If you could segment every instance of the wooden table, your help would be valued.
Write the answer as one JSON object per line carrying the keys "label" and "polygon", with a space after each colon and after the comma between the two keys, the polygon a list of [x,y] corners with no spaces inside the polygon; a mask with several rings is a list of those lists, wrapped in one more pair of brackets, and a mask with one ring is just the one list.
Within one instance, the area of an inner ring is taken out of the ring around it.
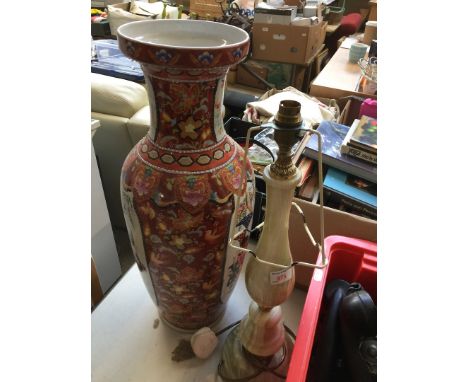
{"label": "wooden table", "polygon": [[342,23],[337,23],[339,24],[327,24],[326,30],[326,34],[328,35],[332,34],[338,29],[341,24]]}
{"label": "wooden table", "polygon": [[316,97],[331,98],[340,98],[345,96],[354,95],[361,97],[377,98],[376,95],[367,94],[359,91],[358,87],[361,76],[361,71],[358,64],[348,63],[349,53],[349,48],[340,47],[320,73],[312,82],[309,90],[309,94]]}
{"label": "wooden table", "polygon": [[[217,375],[217,367],[226,333],[220,337],[220,344],[208,360],[193,359],[178,363],[171,360],[171,353],[182,338],[190,339],[190,335],[179,333],[167,327],[161,321],[157,328],[153,330],[153,322],[158,316],[157,309],[146,290],[135,264],[97,307],[91,315],[92,345],[91,373],[93,382],[183,382],[204,382],[221,380]],[[225,315],[215,330],[222,328],[242,318],[246,313],[251,300],[246,291],[243,271],[229,301]],[[288,300],[282,306],[285,323],[296,333],[306,294],[302,291],[295,289]]]}

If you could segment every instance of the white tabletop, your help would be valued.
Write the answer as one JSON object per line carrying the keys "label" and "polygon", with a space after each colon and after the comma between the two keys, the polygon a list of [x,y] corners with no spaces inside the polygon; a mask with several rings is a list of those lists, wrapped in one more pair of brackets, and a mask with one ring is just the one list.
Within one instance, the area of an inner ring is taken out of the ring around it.
{"label": "white tabletop", "polygon": [[[92,382],[156,382],[160,381],[169,382],[210,382],[222,380],[217,376],[217,368],[223,344],[228,332],[220,336],[220,343],[209,359],[205,360],[193,359],[177,363],[171,360],[172,352],[182,338],[190,340],[190,334],[179,333],[167,327],[161,321],[157,328],[153,329],[154,320],[158,317],[157,309],[146,290],[135,264],[96,309],[92,312]],[[226,314],[214,330],[218,330],[240,319],[246,314],[250,300],[245,287],[243,271],[227,306]],[[295,289],[290,297],[282,306],[285,324],[296,333],[306,295],[303,291]]]}

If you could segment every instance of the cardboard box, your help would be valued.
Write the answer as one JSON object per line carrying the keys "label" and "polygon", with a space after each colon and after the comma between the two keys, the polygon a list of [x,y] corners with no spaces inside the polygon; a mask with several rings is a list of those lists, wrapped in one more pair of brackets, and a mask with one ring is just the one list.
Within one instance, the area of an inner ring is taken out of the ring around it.
{"label": "cardboard box", "polygon": [[[340,235],[377,242],[377,222],[373,220],[368,219],[344,212],[326,207],[324,207],[324,223],[325,237],[332,235]],[[294,261],[302,261],[310,263],[315,263],[317,258],[318,252],[312,245],[304,229],[302,216],[292,208],[290,215],[289,226],[289,237],[291,253]],[[320,242],[320,206],[300,199],[294,199],[304,213],[311,232],[316,241]],[[313,272],[313,269],[300,266],[295,266],[296,287],[303,289],[308,289]]]}
{"label": "cardboard box", "polygon": [[377,0],[370,0],[369,3],[369,15],[368,20],[371,21],[377,21]]}
{"label": "cardboard box", "polygon": [[292,25],[299,26],[308,26],[320,23],[317,17],[296,17],[291,23]]}
{"label": "cardboard box", "polygon": [[[359,119],[359,116],[361,105],[366,98],[352,95],[350,96],[343,97],[335,100],[337,105],[339,109],[339,116],[337,122],[343,124],[347,126],[351,126],[355,119]],[[332,100],[328,98],[314,97],[326,105],[330,105],[331,101]]]}
{"label": "cardboard box", "polygon": [[222,17],[223,15],[220,4],[221,3],[223,9],[227,9],[227,2],[228,1],[224,0],[219,3],[214,0],[190,0],[190,12],[195,13],[202,18],[211,17]]}
{"label": "cardboard box", "polygon": [[298,10],[299,10],[303,9],[305,2],[305,0],[284,0],[284,4],[287,6],[296,6]]}
{"label": "cardboard box", "polygon": [[307,65],[309,60],[311,59],[316,50],[320,48],[324,41],[326,33],[326,22],[322,22],[318,24],[307,26],[282,25],[254,23],[253,28],[253,52],[252,59]]}
{"label": "cardboard box", "polygon": [[227,74],[227,83],[230,84],[235,84],[237,81],[237,68],[236,70],[232,70],[230,68]]}
{"label": "cardboard box", "polygon": [[[353,96],[348,96],[350,97],[345,97],[337,101],[337,102],[341,109],[340,119],[340,123],[344,124],[348,126],[351,126],[355,119],[359,119],[359,115],[362,103],[364,102],[365,98],[361,97]],[[346,99],[346,102],[343,106],[343,103]]]}
{"label": "cardboard box", "polygon": [[303,16],[306,17],[312,17],[317,16],[317,6],[315,5],[306,5],[303,9]]}
{"label": "cardboard box", "polygon": [[268,68],[255,62],[250,60],[251,61],[246,62],[242,65],[238,66],[236,82],[239,84],[256,88],[265,90],[267,87],[264,83],[260,81],[256,78],[244,68],[244,64],[246,66],[260,77],[266,81],[268,77]]}
{"label": "cardboard box", "polygon": [[362,43],[369,45],[370,45],[372,41],[377,39],[377,21],[368,21],[366,24],[363,38]]}
{"label": "cardboard box", "polygon": [[255,8],[254,24],[257,23],[276,24],[285,25],[289,25],[293,19],[297,16],[297,7],[295,6],[293,7],[285,7],[273,9],[261,8]]}

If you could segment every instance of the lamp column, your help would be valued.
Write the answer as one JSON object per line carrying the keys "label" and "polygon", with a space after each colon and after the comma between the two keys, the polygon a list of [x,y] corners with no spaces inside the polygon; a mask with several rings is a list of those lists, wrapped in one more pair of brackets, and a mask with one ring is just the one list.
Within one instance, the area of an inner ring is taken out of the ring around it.
{"label": "lamp column", "polygon": [[300,113],[300,104],[295,101],[282,101],[274,123],[274,138],[279,147],[277,161],[265,168],[263,175],[267,188],[267,196],[264,226],[254,256],[249,259],[246,269],[245,277],[247,290],[252,300],[248,313],[241,322],[230,334],[226,340],[219,369],[222,376],[229,380],[268,380],[272,375],[264,372],[274,370],[276,375],[282,375],[286,373],[289,361],[292,340],[285,332],[280,304],[286,301],[293,289],[295,280],[288,235],[290,210],[295,188],[300,180],[301,174],[292,161],[292,148],[298,140],[302,127],[302,119]]}

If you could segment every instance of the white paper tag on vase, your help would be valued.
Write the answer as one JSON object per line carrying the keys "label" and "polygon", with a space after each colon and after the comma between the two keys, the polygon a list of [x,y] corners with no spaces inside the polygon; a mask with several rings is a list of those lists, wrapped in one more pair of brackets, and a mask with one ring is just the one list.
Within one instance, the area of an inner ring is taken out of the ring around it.
{"label": "white paper tag on vase", "polygon": [[292,268],[290,268],[283,270],[274,272],[270,272],[270,283],[271,285],[275,285],[283,283],[288,281],[292,278],[293,270]]}

